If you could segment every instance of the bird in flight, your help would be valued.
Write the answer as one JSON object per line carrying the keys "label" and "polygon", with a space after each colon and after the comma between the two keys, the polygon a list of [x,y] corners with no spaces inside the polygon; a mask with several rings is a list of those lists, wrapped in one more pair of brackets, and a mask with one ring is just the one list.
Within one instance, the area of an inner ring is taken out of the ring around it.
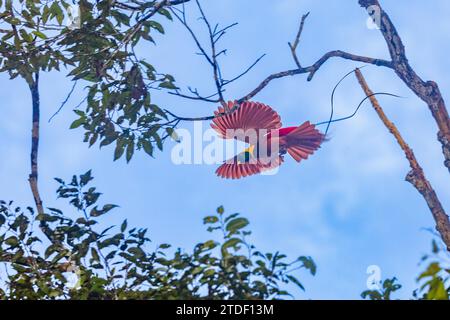
{"label": "bird in flight", "polygon": [[[284,160],[284,154],[288,153],[298,162],[305,159],[316,151],[324,140],[325,135],[317,130],[314,125],[308,121],[296,127],[282,127],[280,116],[270,107],[262,103],[247,101],[240,104],[239,108],[224,116],[225,110],[221,105],[215,113],[216,117],[212,120],[211,127],[224,139],[235,139],[248,143],[249,147],[232,158],[227,160],[215,171],[219,177],[230,179],[238,179],[273,169],[281,165]],[[230,101],[227,106],[231,110],[236,102]]]}

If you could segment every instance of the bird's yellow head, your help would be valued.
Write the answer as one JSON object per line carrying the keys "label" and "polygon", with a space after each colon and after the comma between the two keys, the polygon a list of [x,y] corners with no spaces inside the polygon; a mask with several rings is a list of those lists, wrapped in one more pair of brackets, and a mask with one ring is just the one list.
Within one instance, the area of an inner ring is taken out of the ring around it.
{"label": "bird's yellow head", "polygon": [[249,147],[244,150],[244,152],[249,153],[253,155],[254,150],[255,146],[256,145],[250,145]]}

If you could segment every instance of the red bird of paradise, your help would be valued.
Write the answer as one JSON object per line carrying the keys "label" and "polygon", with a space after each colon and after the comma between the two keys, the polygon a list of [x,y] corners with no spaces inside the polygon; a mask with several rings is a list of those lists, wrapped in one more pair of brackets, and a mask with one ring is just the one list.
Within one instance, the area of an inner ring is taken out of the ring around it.
{"label": "red bird of paradise", "polygon": [[[293,157],[297,162],[306,159],[318,149],[326,136],[320,132],[308,121],[297,127],[282,127],[280,116],[270,107],[261,103],[248,101],[241,103],[239,108],[230,114],[224,115],[225,109],[221,106],[215,113],[216,118],[212,120],[211,127],[224,139],[235,139],[249,143],[249,147],[232,158],[227,160],[216,170],[216,174],[223,178],[237,179],[266,171],[280,166],[284,160],[283,155],[287,153]],[[250,139],[247,133],[254,131],[256,139]],[[236,103],[231,101],[227,103],[230,110]]]}

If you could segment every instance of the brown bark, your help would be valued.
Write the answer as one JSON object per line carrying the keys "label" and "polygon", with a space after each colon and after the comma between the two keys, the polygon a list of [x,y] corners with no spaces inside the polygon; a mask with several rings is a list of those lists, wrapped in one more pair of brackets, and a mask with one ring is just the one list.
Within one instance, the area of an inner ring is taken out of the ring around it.
{"label": "brown bark", "polygon": [[32,128],[30,160],[31,160],[31,172],[29,176],[29,182],[34,199],[37,211],[40,215],[44,213],[42,202],[39,191],[38,184],[38,150],[39,146],[40,108],[39,85],[39,75],[40,74],[36,73],[33,83],[30,84],[30,88],[32,99]]}
{"label": "brown bark", "polygon": [[438,132],[437,136],[442,146],[445,161],[444,164],[450,172],[450,118],[444,101],[437,84],[433,81],[425,81],[421,79],[411,67],[406,56],[405,48],[401,39],[395,27],[387,14],[381,7],[378,0],[359,0],[359,4],[363,7],[367,9],[371,6],[378,6],[380,10],[380,30],[387,44],[392,61],[392,67],[405,84],[422,100],[426,103],[438,127]]}
{"label": "brown bark", "polygon": [[364,92],[368,96],[373,107],[381,120],[395,138],[397,142],[405,154],[406,157],[409,162],[411,169],[405,179],[412,184],[424,198],[429,208],[436,223],[436,228],[441,236],[449,251],[450,251],[450,223],[449,218],[445,211],[429,181],[427,179],[422,168],[419,164],[412,150],[403,138],[394,123],[392,123],[384,112],[378,101],[369,87],[360,70],[356,69],[355,74]]}
{"label": "brown bark", "polygon": [[[38,158],[40,126],[40,107],[39,84],[39,73],[35,73],[33,81],[29,84],[32,100],[32,124],[31,147],[30,157],[31,163],[31,171],[28,179],[38,214],[43,215],[44,213],[43,203],[40,194],[38,184]],[[54,242],[52,231],[45,220],[40,220],[39,226],[48,239],[52,242]]]}

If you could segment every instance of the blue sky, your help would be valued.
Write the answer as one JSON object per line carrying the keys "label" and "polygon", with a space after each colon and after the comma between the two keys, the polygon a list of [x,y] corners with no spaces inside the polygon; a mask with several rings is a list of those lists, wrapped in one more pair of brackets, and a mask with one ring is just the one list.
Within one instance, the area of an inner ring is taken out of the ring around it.
{"label": "blue sky", "polygon": [[[422,228],[433,227],[433,221],[424,201],[413,187],[404,181],[408,164],[395,142],[369,105],[365,105],[355,118],[331,126],[331,139],[313,157],[299,165],[290,158],[274,176],[258,176],[236,181],[221,180],[214,175],[215,165],[173,165],[170,156],[171,141],[155,160],[138,153],[128,165],[124,160],[112,162],[112,148],[89,148],[82,141],[82,130],[67,130],[74,117],[72,109],[83,98],[82,86],[78,87],[65,109],[50,123],[46,123],[71,88],[71,83],[61,75],[53,73],[41,76],[42,130],[40,157],[40,187],[46,206],[64,207],[56,198],[54,177],[68,178],[73,174],[92,169],[95,183],[104,194],[103,200],[121,205],[104,223],[114,224],[127,217],[129,224],[148,227],[154,242],[168,242],[186,249],[210,236],[203,228],[201,219],[222,204],[228,212],[240,212],[249,218],[253,232],[251,240],[263,251],[283,251],[293,258],[299,255],[311,255],[319,266],[317,276],[299,275],[306,287],[306,293],[293,289],[297,298],[348,299],[357,298],[366,287],[366,267],[378,264],[384,277],[397,276],[404,287],[398,297],[407,298],[417,286],[415,282],[420,257],[429,250],[431,235]],[[264,52],[267,56],[243,79],[230,85],[226,93],[228,99],[240,98],[271,73],[295,67],[287,45],[295,35],[301,14],[310,11],[299,49],[299,56],[304,66],[312,63],[329,50],[341,49],[357,54],[388,59],[388,52],[380,32],[366,28],[367,14],[354,1],[270,0],[247,1],[216,0],[203,2],[204,8],[211,20],[222,24],[239,23],[220,43],[229,52],[222,60],[223,73],[229,78],[243,70]],[[450,42],[449,1],[429,1],[382,1],[384,8],[389,13],[404,41],[411,64],[423,78],[438,81],[445,100],[449,101]],[[436,126],[426,106],[388,69],[368,67],[362,70],[373,91],[388,91],[406,98],[379,97],[387,114],[396,124],[414,151],[445,207],[450,209],[450,190],[439,144],[436,140]],[[0,152],[2,159],[0,170],[0,197],[25,205],[34,203],[26,180],[29,172],[29,139],[31,116],[30,97],[25,83],[20,80],[9,81],[2,73],[0,92],[2,115],[0,119]],[[253,99],[270,105],[278,111],[285,125],[297,125],[307,120],[318,122],[328,119],[330,92],[341,76],[360,64],[336,59],[326,63],[309,83],[304,75],[276,80]],[[178,23],[165,23],[166,35],[157,37],[158,45],[141,48],[141,53],[160,70],[173,74],[181,87],[191,86],[210,93],[214,86],[209,68],[195,52],[196,48],[186,32]],[[181,115],[208,115],[215,109],[214,105],[184,100],[165,94],[155,94],[154,101]],[[336,116],[344,116],[352,112],[364,96],[354,77],[349,77],[336,94]],[[197,31],[202,32],[195,5],[187,4],[187,10]],[[191,124],[181,125],[189,129]]]}

